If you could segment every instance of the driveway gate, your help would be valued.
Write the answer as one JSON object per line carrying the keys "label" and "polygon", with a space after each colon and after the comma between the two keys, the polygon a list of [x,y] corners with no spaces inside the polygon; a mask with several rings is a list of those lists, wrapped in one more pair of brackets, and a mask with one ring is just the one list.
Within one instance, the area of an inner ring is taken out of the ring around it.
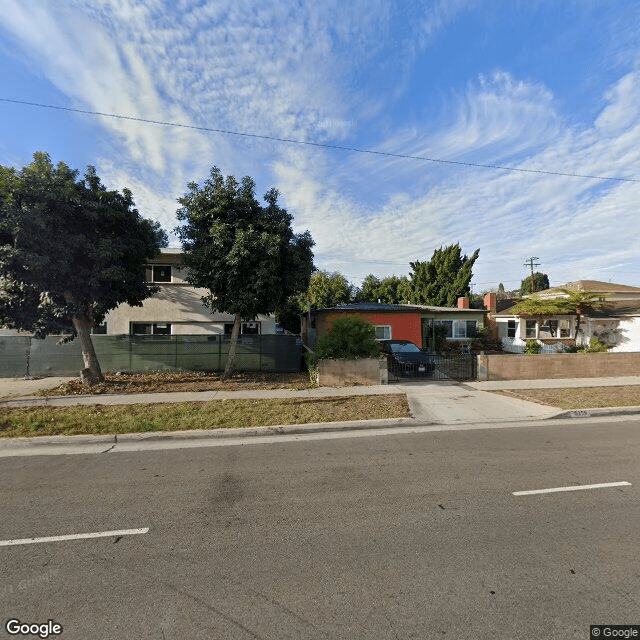
{"label": "driveway gate", "polygon": [[424,351],[433,365],[423,372],[415,370],[409,370],[405,367],[400,371],[396,363],[389,357],[388,360],[389,382],[395,382],[423,380],[477,380],[477,358],[474,353],[456,352],[438,352]]}

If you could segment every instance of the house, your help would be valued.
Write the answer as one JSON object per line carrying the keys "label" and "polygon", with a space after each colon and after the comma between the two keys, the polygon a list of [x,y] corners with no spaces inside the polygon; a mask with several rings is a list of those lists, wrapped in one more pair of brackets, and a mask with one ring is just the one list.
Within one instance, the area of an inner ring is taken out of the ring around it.
{"label": "house", "polygon": [[437,307],[421,305],[368,303],[356,303],[321,309],[313,310],[301,317],[302,329],[302,340],[312,349],[317,340],[327,334],[333,321],[339,317],[350,316],[359,317],[374,325],[377,339],[391,339],[408,340],[426,349],[431,343],[435,325],[441,325],[445,339],[451,342],[469,342],[476,336],[478,329],[484,326],[486,310],[469,309],[468,298],[459,298],[457,307]]}
{"label": "house", "polygon": [[[147,280],[160,288],[159,292],[144,301],[141,307],[122,304],[107,314],[104,324],[96,328],[93,332],[114,335],[134,334],[147,335],[230,334],[233,326],[234,316],[229,314],[213,312],[201,303],[201,298],[209,293],[207,289],[194,287],[187,283],[185,270],[181,260],[181,249],[165,249],[146,266]],[[275,320],[273,316],[260,315],[253,321],[243,323],[241,329],[243,334],[276,334]]]}
{"label": "house", "polygon": [[493,314],[497,335],[506,351],[521,352],[527,340],[535,339],[546,345],[549,350],[562,349],[562,345],[588,346],[592,337],[596,337],[610,346],[610,350],[623,352],[640,351],[640,287],[590,280],[580,280],[533,294],[543,299],[567,296],[562,289],[600,295],[607,303],[606,307],[581,316],[579,332],[575,337],[577,320],[575,315],[562,315],[550,317],[542,322],[532,318],[520,317],[514,314],[512,308]]}

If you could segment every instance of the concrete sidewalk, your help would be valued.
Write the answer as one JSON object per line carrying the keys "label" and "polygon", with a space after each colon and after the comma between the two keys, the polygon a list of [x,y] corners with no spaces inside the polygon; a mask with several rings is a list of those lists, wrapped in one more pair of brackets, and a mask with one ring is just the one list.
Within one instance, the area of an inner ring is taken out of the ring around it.
{"label": "concrete sidewalk", "polygon": [[74,378],[0,379],[0,407],[29,406],[115,405],[144,403],[205,402],[231,398],[281,398],[389,394],[407,394],[411,417],[407,418],[293,425],[279,425],[246,429],[219,429],[170,432],[136,433],[120,435],[64,436],[21,438],[0,438],[0,456],[91,454],[115,451],[135,451],[155,449],[213,446],[217,443],[245,443],[248,436],[252,442],[292,437],[296,434],[327,436],[354,433],[388,434],[409,429],[494,428],[565,417],[590,417],[640,413],[640,407],[629,407],[571,412],[493,393],[499,389],[629,385],[640,385],[640,377],[459,383],[453,382],[409,382],[401,384],[296,390],[219,391],[41,397],[30,395],[42,390],[50,389]]}
{"label": "concrete sidewalk", "polygon": [[407,394],[412,419],[425,424],[499,423],[526,420],[538,420],[561,416],[566,413],[559,409],[489,392],[501,389],[628,385],[640,385],[640,377],[484,382],[411,382],[388,385],[340,387],[325,387],[301,390],[278,389],[273,390],[183,392],[65,396],[35,396],[29,395],[55,386],[74,378],[44,378],[36,380],[12,379],[0,379],[0,406],[10,407],[27,406],[121,405],[147,403],[201,402],[238,398],[252,399],[275,398],[304,398],[357,395]]}

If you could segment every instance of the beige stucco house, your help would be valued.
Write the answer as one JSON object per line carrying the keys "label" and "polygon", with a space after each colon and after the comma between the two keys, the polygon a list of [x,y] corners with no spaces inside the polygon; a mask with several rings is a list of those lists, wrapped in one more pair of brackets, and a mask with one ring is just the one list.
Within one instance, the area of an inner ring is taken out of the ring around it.
{"label": "beige stucco house", "polygon": [[[122,304],[107,314],[104,324],[94,332],[112,335],[135,334],[174,335],[201,334],[230,334],[234,319],[230,314],[214,313],[202,304],[201,298],[207,294],[207,290],[193,287],[186,282],[186,273],[181,261],[181,249],[161,249],[160,254],[147,265],[147,279],[160,288],[159,292],[144,301],[142,306],[138,307]],[[243,334],[275,334],[275,320],[273,316],[260,315],[254,321],[242,323]]]}

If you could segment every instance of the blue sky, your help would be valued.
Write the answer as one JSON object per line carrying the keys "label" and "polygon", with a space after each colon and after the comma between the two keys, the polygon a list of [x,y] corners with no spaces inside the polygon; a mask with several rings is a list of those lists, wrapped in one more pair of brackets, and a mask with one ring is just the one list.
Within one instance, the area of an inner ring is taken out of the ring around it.
{"label": "blue sky", "polygon": [[[246,0],[65,0],[3,0],[0,16],[0,98],[161,121],[449,161],[435,162],[308,146],[54,110],[0,101],[0,164],[22,167],[38,149],[80,170],[93,163],[109,188],[130,188],[141,214],[159,221],[168,232],[176,225],[176,201],[190,181],[201,181],[214,164],[226,174],[253,176],[260,196],[275,185],[298,230],[310,229],[315,241],[316,267],[340,271],[357,284],[367,273],[407,275],[410,261],[429,259],[435,249],[458,241],[467,255],[480,248],[472,289],[478,293],[499,285],[515,289],[528,272],[523,262],[534,255],[553,286],[584,278],[640,285],[640,4],[636,1],[437,0],[420,2],[341,0],[278,2]],[[628,178],[614,181],[487,168],[474,165],[495,165],[553,173]]]}

